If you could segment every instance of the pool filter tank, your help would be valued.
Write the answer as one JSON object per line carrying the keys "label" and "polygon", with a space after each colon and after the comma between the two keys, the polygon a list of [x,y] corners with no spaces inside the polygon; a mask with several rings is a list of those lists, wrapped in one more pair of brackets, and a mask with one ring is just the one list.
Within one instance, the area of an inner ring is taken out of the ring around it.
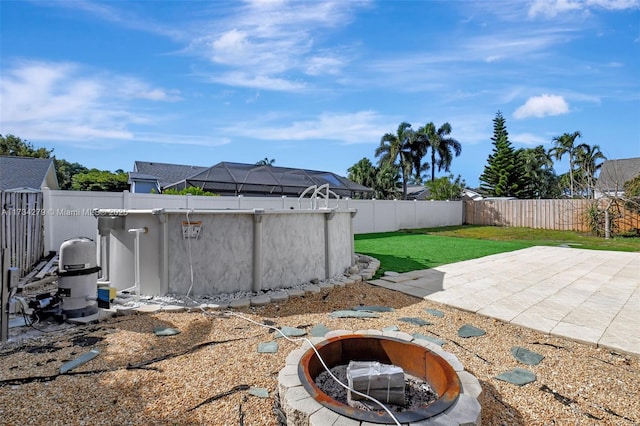
{"label": "pool filter tank", "polygon": [[94,240],[84,237],[74,237],[63,242],[59,250],[58,285],[58,294],[61,299],[61,308],[62,314],[69,318],[85,317],[97,313],[98,307],[96,302],[98,273],[101,268],[97,266],[96,247]]}

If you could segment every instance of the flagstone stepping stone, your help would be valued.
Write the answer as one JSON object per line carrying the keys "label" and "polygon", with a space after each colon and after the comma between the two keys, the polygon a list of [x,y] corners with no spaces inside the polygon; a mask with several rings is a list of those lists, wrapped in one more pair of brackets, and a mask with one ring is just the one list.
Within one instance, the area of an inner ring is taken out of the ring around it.
{"label": "flagstone stepping stone", "polygon": [[496,379],[514,384],[520,386],[530,383],[536,380],[535,374],[527,370],[519,368],[515,368],[515,369],[502,373],[496,377]]}
{"label": "flagstone stepping stone", "polygon": [[338,311],[335,311],[330,314],[331,317],[336,318],[379,318],[379,315],[373,312],[364,311],[346,310],[342,310]]}
{"label": "flagstone stepping stone", "polygon": [[385,271],[383,276],[396,277],[400,275],[398,272],[392,271]]}
{"label": "flagstone stepping stone", "polygon": [[269,393],[267,389],[264,388],[252,387],[248,390],[248,393],[254,396],[262,398],[267,398],[269,397]]}
{"label": "flagstone stepping stone", "polygon": [[85,364],[94,358],[99,355],[100,352],[96,349],[92,349],[92,350],[81,355],[75,359],[68,362],[64,364],[60,367],[60,374],[64,374],[73,369],[80,366]]}
{"label": "flagstone stepping stone", "polygon": [[389,326],[382,328],[383,333],[384,332],[393,331],[400,331],[400,330],[397,325],[391,325],[393,326]]}
{"label": "flagstone stepping stone", "polygon": [[535,352],[534,352],[522,347],[515,346],[511,348],[511,353],[516,359],[524,364],[531,365],[537,365],[541,362],[544,356]]}
{"label": "flagstone stepping stone", "polygon": [[181,333],[181,331],[174,328],[166,327],[158,327],[154,328],[154,334],[157,336],[169,336],[176,335]]}
{"label": "flagstone stepping stone", "polygon": [[395,308],[384,306],[379,306],[374,305],[370,306],[357,306],[353,308],[353,310],[358,311],[382,312],[393,312]]}
{"label": "flagstone stepping stone", "polygon": [[270,342],[265,342],[259,343],[257,352],[260,353],[277,353],[278,349],[278,344],[275,340]]}
{"label": "flagstone stepping stone", "polygon": [[283,326],[280,330],[281,333],[276,333],[276,338],[280,338],[283,334],[288,337],[297,337],[302,336],[306,334],[305,330],[287,326]]}
{"label": "flagstone stepping stone", "polygon": [[422,339],[436,344],[440,346],[443,346],[448,341],[435,337],[426,335],[419,333],[413,333],[412,336],[417,339]]}
{"label": "flagstone stepping stone", "polygon": [[467,324],[464,324],[458,331],[458,336],[463,338],[476,337],[481,336],[486,334],[487,333],[483,330],[478,328]]}
{"label": "flagstone stepping stone", "polygon": [[441,310],[427,308],[425,311],[430,314],[437,317],[444,317],[444,312],[440,311]]}
{"label": "flagstone stepping stone", "polygon": [[312,337],[323,337],[327,334],[326,333],[330,331],[324,324],[317,324],[309,332]]}
{"label": "flagstone stepping stone", "polygon": [[424,326],[430,325],[434,324],[430,322],[420,318],[414,317],[403,317],[398,319],[401,321],[420,326]]}

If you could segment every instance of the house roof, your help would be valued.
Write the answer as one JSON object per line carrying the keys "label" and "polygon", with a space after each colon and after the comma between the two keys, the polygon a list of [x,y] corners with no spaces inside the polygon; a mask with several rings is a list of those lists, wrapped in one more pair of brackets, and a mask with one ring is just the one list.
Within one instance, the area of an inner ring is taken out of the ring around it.
{"label": "house roof", "polygon": [[340,196],[352,196],[356,193],[372,193],[372,189],[356,183],[336,174],[330,172],[261,165],[227,162],[222,162],[185,178],[169,186],[197,186],[203,189],[218,193],[278,195],[299,195],[307,188],[314,185],[320,186],[328,183],[331,190]]}
{"label": "house roof", "polygon": [[431,190],[423,185],[407,185],[407,200],[424,200],[431,196]]}
{"label": "house roof", "polygon": [[137,181],[154,182],[158,182],[158,177],[153,175],[146,174],[137,172],[130,172],[128,173],[129,177],[128,183],[132,183],[133,180]]}
{"label": "house roof", "polygon": [[613,160],[606,160],[602,165],[598,179],[598,188],[602,190],[622,190],[624,183],[640,174],[640,157],[623,159]]}
{"label": "house roof", "polygon": [[7,191],[20,191],[24,190],[29,191],[38,191],[47,186],[54,186],[47,184],[47,176],[52,170],[55,183],[55,187],[50,189],[57,189],[58,187],[53,159],[47,159],[26,157],[8,156],[0,156],[0,190]]}
{"label": "house roof", "polygon": [[130,179],[138,178],[141,180],[149,180],[151,177],[157,179],[161,187],[167,186],[183,180],[208,168],[206,167],[153,162],[135,161],[134,166],[134,171],[130,175]]}

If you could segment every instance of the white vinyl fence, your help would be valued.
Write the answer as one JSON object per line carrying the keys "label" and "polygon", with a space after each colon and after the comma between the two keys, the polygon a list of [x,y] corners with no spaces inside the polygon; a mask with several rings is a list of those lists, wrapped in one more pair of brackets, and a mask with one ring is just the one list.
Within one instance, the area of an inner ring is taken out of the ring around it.
{"label": "white vinyl fence", "polygon": [[[152,194],[137,194],[126,191],[117,193],[51,190],[45,189],[43,193],[45,214],[45,252],[51,250],[58,251],[61,244],[67,239],[78,236],[96,237],[97,231],[97,220],[92,213],[92,209],[154,209],[158,208],[175,209],[252,209],[257,208],[278,210],[283,209],[311,209],[311,200],[283,197],[225,197],[187,196]],[[330,199],[327,207],[352,208],[357,209],[357,213],[353,219],[354,233],[359,234],[396,231],[402,229],[409,229],[461,225],[463,220],[463,203],[459,201],[419,201]],[[319,205],[324,206],[325,200],[318,200]]]}

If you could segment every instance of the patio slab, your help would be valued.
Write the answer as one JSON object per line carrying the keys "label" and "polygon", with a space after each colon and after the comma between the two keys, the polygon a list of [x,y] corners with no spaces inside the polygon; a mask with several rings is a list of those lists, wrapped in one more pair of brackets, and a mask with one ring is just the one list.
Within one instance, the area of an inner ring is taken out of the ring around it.
{"label": "patio slab", "polygon": [[637,311],[640,304],[640,253],[632,253],[557,247],[545,247],[539,246],[441,266],[433,269],[409,272],[399,275],[397,285],[384,280],[374,280],[369,283],[505,321],[528,328],[625,353],[640,355],[640,316]]}

